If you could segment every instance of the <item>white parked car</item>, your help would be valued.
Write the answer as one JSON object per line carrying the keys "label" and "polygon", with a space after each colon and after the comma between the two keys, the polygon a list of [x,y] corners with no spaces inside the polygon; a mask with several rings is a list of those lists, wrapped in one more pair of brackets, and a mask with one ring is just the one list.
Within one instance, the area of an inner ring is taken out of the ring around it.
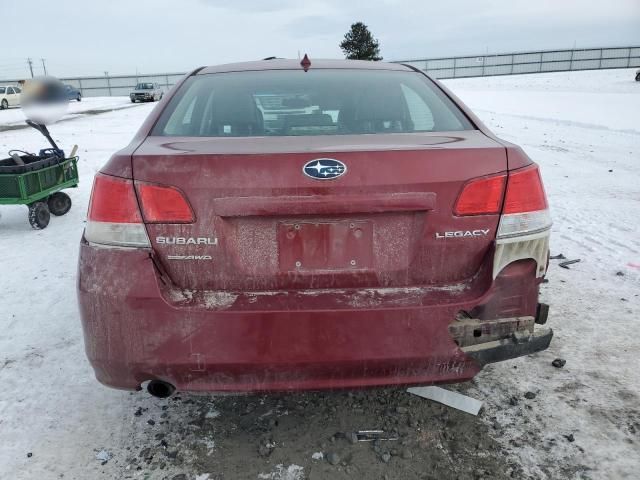
{"label": "white parked car", "polygon": [[137,84],[135,88],[130,94],[130,99],[133,104],[138,101],[143,102],[149,101],[154,102],[163,98],[163,90],[158,83],[143,82]]}
{"label": "white parked car", "polygon": [[0,86],[0,109],[5,109],[16,106],[20,106],[20,95],[21,91],[20,87],[14,86]]}

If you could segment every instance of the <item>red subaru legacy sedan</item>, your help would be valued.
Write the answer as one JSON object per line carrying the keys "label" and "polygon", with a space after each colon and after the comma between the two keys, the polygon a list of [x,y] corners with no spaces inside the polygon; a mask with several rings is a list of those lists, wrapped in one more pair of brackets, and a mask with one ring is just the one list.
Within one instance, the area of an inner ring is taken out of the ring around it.
{"label": "red subaru legacy sedan", "polygon": [[538,302],[538,290],[547,268],[550,214],[538,167],[516,146],[496,138],[453,94],[419,70],[399,64],[352,61],[316,61],[303,67],[296,61],[280,59],[200,68],[185,76],[152,112],[129,145],[113,155],[96,176],[80,250],[78,294],[87,354],[99,381],[115,388],[140,389],[144,384],[152,395],[165,397],[176,391],[246,392],[443,383],[469,380],[486,364],[541,351],[549,346],[553,331],[534,325],[546,323],[548,307]]}

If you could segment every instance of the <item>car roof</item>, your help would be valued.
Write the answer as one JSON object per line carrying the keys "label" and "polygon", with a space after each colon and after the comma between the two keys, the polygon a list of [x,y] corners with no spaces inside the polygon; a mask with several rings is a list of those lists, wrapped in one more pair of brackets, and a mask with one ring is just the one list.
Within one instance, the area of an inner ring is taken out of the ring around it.
{"label": "car roof", "polygon": [[[203,67],[196,73],[199,75],[206,74],[230,72],[271,70],[294,70],[301,69],[300,60],[288,59],[274,59],[267,60],[233,63]],[[321,59],[316,59],[310,58],[311,64],[310,69],[349,69],[411,71],[409,67],[401,64],[375,61],[351,60]]]}

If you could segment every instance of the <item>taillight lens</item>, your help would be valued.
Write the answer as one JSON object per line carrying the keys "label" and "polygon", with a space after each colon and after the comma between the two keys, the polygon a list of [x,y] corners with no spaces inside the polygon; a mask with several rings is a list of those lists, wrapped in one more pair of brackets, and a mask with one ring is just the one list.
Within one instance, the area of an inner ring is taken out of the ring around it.
{"label": "taillight lens", "polygon": [[537,166],[533,165],[510,173],[508,179],[503,210],[497,235],[498,238],[506,238],[525,235],[529,235],[547,230],[551,227],[552,223],[544,189]]}
{"label": "taillight lens", "polygon": [[85,239],[92,243],[128,247],[149,247],[150,243],[140,214],[132,180],[115,177],[98,173],[95,177],[89,206],[87,224],[85,230]]}
{"label": "taillight lens", "polygon": [[136,186],[139,196],[143,215],[145,222],[152,223],[192,223],[194,219],[193,211],[182,193],[174,187],[158,185],[141,182],[136,182]]}
{"label": "taillight lens", "polygon": [[95,178],[89,206],[88,219],[92,221],[116,223],[141,223],[142,221],[139,211],[132,180],[129,180],[105,175],[98,173]]}
{"label": "taillight lens", "polygon": [[506,177],[505,173],[497,176],[475,179],[467,183],[464,187],[458,198],[454,209],[454,213],[459,216],[481,215],[496,214],[500,213]]}
{"label": "taillight lens", "polygon": [[474,179],[466,183],[456,202],[453,213],[458,216],[486,215],[502,213],[496,238],[505,238],[532,234],[549,229],[552,225],[544,189],[537,166],[533,165],[509,173]]}
{"label": "taillight lens", "polygon": [[508,184],[503,211],[504,214],[519,213],[543,210],[547,209],[547,202],[545,193],[537,165],[521,169],[509,174]]}

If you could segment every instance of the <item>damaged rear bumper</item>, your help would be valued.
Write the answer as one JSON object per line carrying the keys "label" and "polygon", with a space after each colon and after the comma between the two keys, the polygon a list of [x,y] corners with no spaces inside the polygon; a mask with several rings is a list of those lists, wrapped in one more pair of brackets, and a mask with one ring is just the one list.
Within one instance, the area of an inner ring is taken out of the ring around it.
{"label": "damaged rear bumper", "polygon": [[[492,299],[505,298],[505,288],[535,279],[533,266],[516,265],[488,290],[479,282],[466,289],[392,289],[356,294],[335,290],[300,292],[272,292],[234,295],[228,292],[199,292],[179,291],[161,280],[148,251],[101,248],[82,242],[80,250],[78,297],[85,338],[86,353],[100,382],[115,388],[136,389],[147,380],[163,380],[183,391],[232,392],[278,391],[399,385],[420,385],[466,381],[476,375],[484,364],[542,350],[548,346],[551,337],[533,333],[537,289],[528,290],[524,299],[529,317],[508,317]],[[471,312],[481,304],[474,319],[453,320],[460,311]],[[497,316],[497,320],[480,320],[476,318]],[[511,337],[519,338],[520,344],[513,345]]]}
{"label": "damaged rear bumper", "polygon": [[529,336],[513,336],[512,338],[499,340],[463,347],[462,350],[470,357],[476,360],[481,366],[535,353],[547,349],[553,336],[553,329],[538,329]]}

